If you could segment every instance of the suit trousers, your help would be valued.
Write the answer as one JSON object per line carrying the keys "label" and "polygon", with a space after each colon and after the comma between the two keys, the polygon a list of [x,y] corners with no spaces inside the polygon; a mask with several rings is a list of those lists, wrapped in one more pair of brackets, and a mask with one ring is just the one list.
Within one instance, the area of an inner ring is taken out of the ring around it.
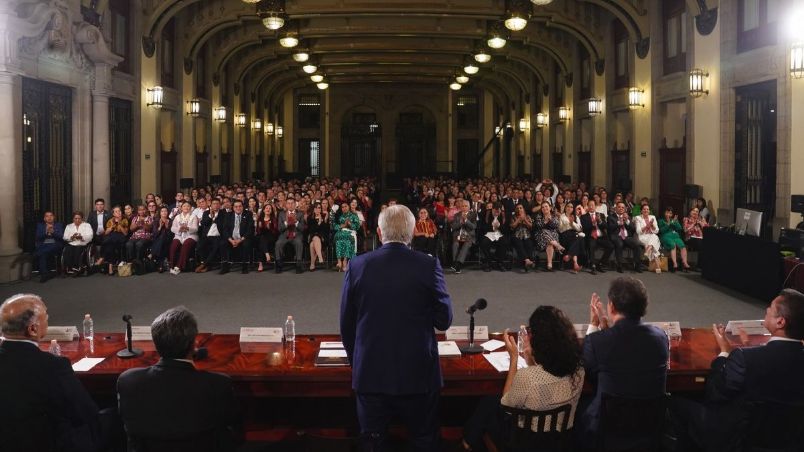
{"label": "suit trousers", "polygon": [[623,261],[622,252],[624,248],[632,249],[634,264],[635,266],[640,265],[640,261],[642,252],[642,245],[636,237],[628,237],[624,240],[617,236],[615,237],[610,237],[610,240],[614,246],[615,259],[618,265],[622,265]]}
{"label": "suit trousers", "polygon": [[438,405],[440,394],[437,390],[427,394],[399,395],[356,393],[358,419],[360,424],[362,437],[368,451],[375,452],[380,452],[388,450],[387,437],[387,427],[393,418],[397,417],[408,427],[411,443],[411,450],[418,451],[440,451],[440,438],[438,424]]}
{"label": "suit trousers", "polygon": [[291,240],[288,240],[285,233],[281,233],[277,241],[275,247],[275,257],[278,264],[281,265],[284,260],[284,247],[289,242],[293,244],[295,253],[295,259],[298,267],[301,265],[303,258],[303,239],[302,234],[297,233],[295,237]]}
{"label": "suit trousers", "polygon": [[412,248],[419,251],[435,256],[436,255],[437,243],[436,238],[430,238],[423,236],[419,236],[412,239]]}
{"label": "suit trousers", "polygon": [[453,259],[461,264],[464,263],[469,253],[472,244],[473,243],[469,241],[465,242],[460,242],[454,239],[452,247],[452,251]]}
{"label": "suit trousers", "polygon": [[249,238],[245,238],[237,247],[232,247],[231,243],[226,239],[221,240],[220,244],[222,260],[223,258],[229,263],[235,262],[245,265],[249,264],[251,261],[251,242]]}
{"label": "suit trousers", "polygon": [[[497,241],[493,241],[484,236],[481,240],[480,245],[481,256],[485,263],[493,260],[499,263],[505,262],[507,253],[510,246],[508,238],[504,236],[499,238]],[[494,253],[492,253],[492,248],[494,248]]]}
{"label": "suit trousers", "polygon": [[588,236],[586,238],[588,242],[589,256],[589,266],[593,265],[596,251],[599,247],[604,250],[603,255],[599,261],[599,264],[604,265],[608,264],[609,260],[614,249],[614,245],[606,238],[602,238],[594,239]]}
{"label": "suit trousers", "polygon": [[[196,243],[194,239],[188,237],[183,243],[176,239],[173,240],[170,246],[169,254],[168,258],[171,268],[177,267],[184,272],[189,257],[193,255]],[[180,251],[178,260],[177,262],[175,256],[177,251]]]}
{"label": "suit trousers", "polygon": [[219,259],[223,239],[219,236],[207,236],[200,241],[198,252],[200,258],[205,265],[208,266],[213,263],[216,259]]}
{"label": "suit trousers", "polygon": [[34,252],[34,256],[37,260],[40,274],[45,274],[48,270],[48,260],[53,256],[57,256],[62,252],[63,245],[59,243],[43,243],[36,247]]}

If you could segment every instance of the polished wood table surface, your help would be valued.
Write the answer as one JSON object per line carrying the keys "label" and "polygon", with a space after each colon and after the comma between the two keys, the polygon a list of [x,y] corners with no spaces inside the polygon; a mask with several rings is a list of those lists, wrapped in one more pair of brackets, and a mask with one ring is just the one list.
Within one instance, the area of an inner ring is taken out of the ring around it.
{"label": "polished wood table surface", "polygon": [[[314,363],[321,341],[340,341],[337,335],[299,335],[294,344],[240,344],[238,335],[202,333],[198,335],[195,346],[207,348],[208,357],[196,361],[197,368],[227,374],[233,379],[236,392],[243,397],[292,398],[322,397],[347,398],[352,396],[350,367],[316,367]],[[89,341],[84,340],[60,343],[63,355],[75,362],[84,357],[104,357],[104,361],[87,372],[78,372],[78,377],[94,395],[114,395],[116,377],[126,369],[154,364],[159,358],[152,343],[135,341],[133,346],[144,351],[141,357],[124,360],[117,357],[116,352],[125,347],[124,336],[118,333],[95,335],[94,350],[90,350]],[[682,329],[682,339],[671,344],[667,391],[672,392],[698,392],[703,390],[711,362],[719,351],[711,331],[707,329]],[[505,380],[505,373],[497,372],[482,355],[465,355],[460,357],[447,357],[441,359],[444,382],[443,396],[472,396],[500,394]],[[729,337],[734,346],[765,344],[769,336],[751,336],[748,344],[740,344],[738,337]],[[500,333],[493,333],[490,338],[502,339]],[[42,350],[47,350],[49,344],[41,343]]]}

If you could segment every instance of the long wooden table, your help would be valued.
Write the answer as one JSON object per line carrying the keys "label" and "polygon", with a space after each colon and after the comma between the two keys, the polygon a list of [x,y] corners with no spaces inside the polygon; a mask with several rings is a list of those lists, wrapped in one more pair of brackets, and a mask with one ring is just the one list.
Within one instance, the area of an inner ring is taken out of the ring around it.
{"label": "long wooden table", "polygon": [[[316,367],[314,363],[321,341],[340,341],[337,335],[299,335],[294,344],[240,344],[238,335],[202,333],[198,335],[195,346],[207,348],[208,357],[196,362],[197,368],[227,374],[232,378],[238,395],[246,397],[284,398],[289,397],[352,397],[350,367]],[[89,340],[61,342],[62,354],[74,362],[84,357],[104,357],[104,361],[87,372],[78,372],[79,379],[95,394],[114,394],[116,377],[128,368],[149,366],[160,359],[151,342],[134,342],[135,347],[145,351],[141,357],[125,360],[119,358],[114,354],[125,346],[124,337],[121,333],[96,334],[94,351],[89,351]],[[710,329],[682,329],[682,339],[671,344],[667,389],[671,392],[693,392],[703,390],[711,361],[719,351]],[[472,396],[500,394],[506,373],[497,372],[482,355],[466,355],[441,359],[445,386],[442,392],[444,396]],[[750,345],[761,345],[767,341],[768,336],[750,336]],[[736,337],[729,337],[735,346],[743,346]],[[502,340],[502,333],[492,333],[489,337]],[[42,349],[47,350],[48,344],[42,343]]]}

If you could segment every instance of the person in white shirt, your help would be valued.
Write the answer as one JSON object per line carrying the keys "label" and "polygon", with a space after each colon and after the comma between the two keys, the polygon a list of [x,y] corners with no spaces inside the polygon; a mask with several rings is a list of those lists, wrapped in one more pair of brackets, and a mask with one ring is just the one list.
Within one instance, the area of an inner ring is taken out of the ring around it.
{"label": "person in white shirt", "polygon": [[654,215],[650,215],[650,207],[645,203],[641,208],[641,215],[634,217],[634,222],[637,235],[639,240],[645,247],[645,256],[651,261],[655,261],[655,271],[657,274],[661,273],[659,262],[661,245],[658,233],[659,232],[658,223]]}
{"label": "person in white shirt", "polygon": [[[175,235],[170,247],[169,258],[171,274],[178,275],[185,268],[187,261],[193,252],[198,239],[198,217],[192,214],[191,209],[191,205],[186,201],[181,204],[181,211],[173,220],[171,230]],[[176,254],[178,250],[181,256],[176,261]]]}
{"label": "person in white shirt", "polygon": [[86,263],[81,261],[82,253],[92,241],[94,235],[91,226],[87,223],[83,221],[83,213],[76,210],[73,214],[73,222],[66,226],[63,236],[64,241],[68,245],[64,249],[64,263],[67,273],[73,275],[77,275],[86,267]]}

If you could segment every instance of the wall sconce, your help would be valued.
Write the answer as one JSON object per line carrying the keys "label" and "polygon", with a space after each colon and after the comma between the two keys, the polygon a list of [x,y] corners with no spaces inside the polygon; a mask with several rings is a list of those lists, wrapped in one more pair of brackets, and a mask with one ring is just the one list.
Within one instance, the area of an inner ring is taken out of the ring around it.
{"label": "wall sconce", "polygon": [[495,126],[494,130],[495,136],[499,135],[501,130],[501,127],[499,126]]}
{"label": "wall sconce", "polygon": [[565,122],[569,119],[569,115],[570,109],[571,108],[562,106],[558,108],[558,118],[559,122]]}
{"label": "wall sconce", "polygon": [[188,106],[188,110],[187,113],[188,115],[196,117],[200,115],[200,100],[198,99],[193,99],[187,102]]}
{"label": "wall sconce", "polygon": [[226,111],[226,107],[222,106],[220,106],[213,109],[213,119],[218,122],[225,122],[226,120],[227,113]]}
{"label": "wall sconce", "polygon": [[276,128],[275,129],[277,138],[283,138],[284,133],[284,129],[283,126],[276,126]]}
{"label": "wall sconce", "polygon": [[645,106],[643,99],[644,90],[639,89],[634,87],[629,89],[628,94],[628,98],[629,108],[632,109],[641,108]]}
{"label": "wall sconce", "polygon": [[602,100],[598,98],[589,98],[588,101],[588,113],[590,117],[593,117],[602,114]]}
{"label": "wall sconce", "polygon": [[519,132],[523,132],[530,129],[530,124],[529,120],[525,118],[521,118],[519,121]]}
{"label": "wall sconce", "polygon": [[245,128],[247,125],[247,119],[245,114],[244,113],[240,113],[235,116],[235,124],[239,127]]}
{"label": "wall sconce", "polygon": [[792,77],[796,79],[804,78],[804,41],[792,43],[791,50],[791,55],[790,72]]}
{"label": "wall sconce", "polygon": [[272,122],[268,122],[266,125],[265,129],[265,133],[268,135],[273,135],[274,133],[274,125]]}
{"label": "wall sconce", "polygon": [[536,124],[537,128],[542,128],[548,125],[548,121],[549,119],[547,114],[540,112],[536,114]]}
{"label": "wall sconce", "polygon": [[697,68],[690,71],[689,76],[689,92],[692,97],[698,98],[709,94],[709,90],[706,87],[706,82],[708,81],[709,73],[703,70]]}
{"label": "wall sconce", "polygon": [[147,90],[148,99],[145,106],[153,106],[154,108],[161,109],[164,105],[164,89],[160,86],[156,86]]}
{"label": "wall sconce", "polygon": [[259,131],[262,129],[262,123],[260,118],[255,118],[252,122],[252,129]]}

